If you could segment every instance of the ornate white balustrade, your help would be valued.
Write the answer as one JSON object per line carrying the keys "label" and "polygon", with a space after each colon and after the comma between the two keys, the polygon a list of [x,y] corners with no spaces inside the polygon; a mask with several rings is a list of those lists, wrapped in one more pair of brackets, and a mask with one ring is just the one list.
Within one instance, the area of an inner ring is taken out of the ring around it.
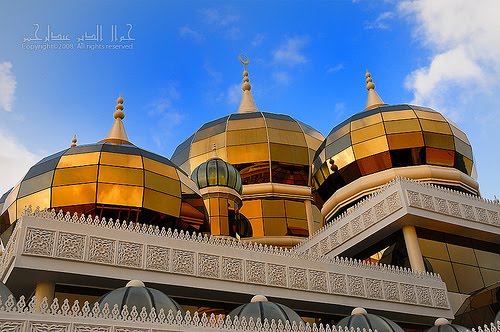
{"label": "ornate white balustrade", "polygon": [[[437,275],[432,273],[415,273],[407,269],[389,266],[376,265],[350,259],[313,257],[291,250],[193,234],[167,230],[145,225],[47,211],[32,210],[28,208],[18,223],[1,260],[0,275],[4,281],[16,277],[16,271],[51,272],[55,279],[62,278],[68,282],[68,276],[85,276],[90,283],[94,282],[92,278],[103,280],[122,280],[139,279],[154,285],[171,285],[213,292],[217,294],[257,294],[294,301],[304,306],[302,310],[316,306],[344,307],[343,313],[356,306],[387,311],[389,317],[394,313],[411,315],[413,321],[431,321],[439,316],[452,318],[445,285]],[[88,287],[97,286],[92,284],[84,284]]]}

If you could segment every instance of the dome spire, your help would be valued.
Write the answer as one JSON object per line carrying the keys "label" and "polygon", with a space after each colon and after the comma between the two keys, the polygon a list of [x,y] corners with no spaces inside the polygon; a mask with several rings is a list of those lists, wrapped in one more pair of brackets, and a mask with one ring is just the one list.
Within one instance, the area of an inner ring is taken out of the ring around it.
{"label": "dome spire", "polygon": [[217,154],[217,150],[216,143],[213,143],[212,154],[212,158],[211,156],[210,160],[216,159],[220,159]]}
{"label": "dome spire", "polygon": [[252,95],[250,91],[251,90],[251,86],[249,82],[248,73],[246,67],[250,62],[249,58],[245,54],[240,54],[238,57],[239,61],[244,65],[244,70],[242,75],[243,77],[243,82],[242,87],[243,93],[241,101],[238,109],[238,113],[244,113],[257,112],[258,110],[253,99]]}
{"label": "dome spire", "polygon": [[384,103],[380,97],[375,90],[375,85],[372,80],[370,72],[369,73],[367,68],[365,76],[366,78],[366,84],[367,82],[366,88],[368,91],[368,96],[366,105],[365,110],[367,110],[375,108],[379,106],[384,105]]}
{"label": "dome spire", "polygon": [[72,139],[71,142],[71,143],[70,147],[73,147],[77,145],[77,143],[76,145],[77,141],[76,134],[75,134]]}
{"label": "dome spire", "polygon": [[127,136],[122,120],[124,119],[125,115],[123,111],[124,107],[123,104],[124,100],[121,93],[117,100],[117,104],[115,108],[116,109],[113,115],[115,120],[105,139],[104,139],[99,142],[106,142],[116,144],[131,144]]}

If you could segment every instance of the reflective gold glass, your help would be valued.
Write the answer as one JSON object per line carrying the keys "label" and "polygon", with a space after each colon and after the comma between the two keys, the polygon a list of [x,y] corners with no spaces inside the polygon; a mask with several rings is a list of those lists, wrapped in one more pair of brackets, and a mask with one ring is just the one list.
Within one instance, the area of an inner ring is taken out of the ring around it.
{"label": "reflective gold glass", "polygon": [[57,168],[71,167],[78,166],[97,164],[99,160],[100,154],[99,152],[93,152],[91,153],[86,153],[71,155],[66,155],[62,156],[58,163]]}
{"label": "reflective gold glass", "polygon": [[143,167],[142,157],[138,155],[133,155],[117,153],[107,152],[102,152],[101,155],[100,164],[126,167],[139,168]]}
{"label": "reflective gold glass", "polygon": [[209,137],[192,143],[190,151],[190,157],[193,157],[205,154],[212,151],[215,143],[218,155],[220,149],[225,146],[226,132],[220,134]]}
{"label": "reflective gold glass", "polygon": [[477,262],[475,256],[474,251],[472,248],[451,244],[447,244],[449,254],[452,262],[457,262],[470,265],[477,265]]}
{"label": "reflective gold glass", "polygon": [[[355,160],[352,146],[351,146],[336,155],[331,159],[333,159],[336,166],[340,169],[351,163]],[[332,172],[330,168],[328,168],[330,173]]]}
{"label": "reflective gold glass", "polygon": [[53,186],[68,185],[73,184],[93,182],[97,182],[97,178],[98,166],[93,164],[92,166],[72,167],[70,168],[56,169],[55,173],[54,178]]}
{"label": "reflective gold glass", "polygon": [[440,134],[427,132],[424,132],[424,141],[426,146],[429,147],[454,150],[454,141],[453,136],[449,135]]}
{"label": "reflective gold glass", "polygon": [[455,152],[451,150],[447,150],[430,148],[426,148],[426,163],[431,165],[435,165],[452,167],[454,166]]}
{"label": "reflective gold glass", "polygon": [[105,204],[127,206],[133,206],[138,207],[142,206],[143,192],[143,187],[130,186],[110,184],[104,183],[99,183],[98,188],[97,203],[101,204]]}
{"label": "reflective gold glass", "polygon": [[272,161],[284,162],[285,163],[309,165],[308,150],[306,147],[302,147],[294,146],[293,149],[289,146],[280,144],[272,143],[270,145]]}
{"label": "reflective gold glass", "polygon": [[18,196],[19,191],[21,183],[20,181],[18,184],[16,184],[5,200],[1,213],[2,211],[2,215],[5,210],[6,210],[15,202]]}
{"label": "reflective gold glass", "polygon": [[282,236],[287,235],[287,227],[286,218],[264,218],[264,232],[265,236]]}
{"label": "reflective gold glass", "polygon": [[426,131],[452,135],[452,132],[448,123],[446,122],[433,121],[431,120],[420,119],[420,122],[423,130]]}
{"label": "reflective gold glass", "polygon": [[262,211],[261,200],[245,200],[240,210],[240,213],[244,214],[248,219],[258,218],[262,217]]}
{"label": "reflective gold glass", "polygon": [[285,130],[274,129],[270,128],[268,131],[269,137],[269,141],[275,143],[280,143],[288,145],[308,146],[307,145],[303,132],[297,132]]}
{"label": "reflective gold glass", "polygon": [[285,209],[284,200],[262,200],[262,204],[263,216],[266,217],[284,217],[285,215]]}
{"label": "reflective gold glass", "polygon": [[426,258],[432,266],[434,272],[440,274],[441,278],[446,284],[448,291],[457,292],[459,291],[455,276],[451,263],[447,261],[437,260],[438,259]]}
{"label": "reflective gold glass", "polygon": [[354,153],[356,159],[361,159],[368,156],[383,152],[388,150],[388,145],[386,136],[382,136],[377,138],[366,141],[365,142],[353,145]]}
{"label": "reflective gold glass", "polygon": [[[145,208],[172,216],[179,217],[181,208],[181,199],[146,188],[144,191],[144,208]],[[135,193],[136,195],[139,193]]]}
{"label": "reflective gold glass", "polygon": [[464,142],[468,144],[470,144],[470,143],[465,133],[456,127],[454,125],[450,124],[451,129],[454,135],[456,136]]}
{"label": "reflective gold glass", "polygon": [[267,143],[262,143],[258,144],[253,144],[237,146],[231,146],[227,147],[227,153],[228,161],[232,164],[239,164],[251,162],[265,161],[269,161],[269,152]]}
{"label": "reflective gold glass", "polygon": [[407,120],[390,121],[384,122],[385,128],[387,132],[387,134],[400,133],[410,132],[421,131],[421,127],[419,122],[418,119],[405,119]]}
{"label": "reflective gold glass", "polygon": [[22,181],[20,187],[18,197],[23,197],[46,188],[50,187],[52,182],[54,171],[50,171],[26,180]]}
{"label": "reflective gold glass", "polygon": [[308,225],[306,220],[302,219],[287,218],[287,227],[290,232],[294,235],[308,235]]}
{"label": "reflective gold glass", "polygon": [[307,146],[315,151],[318,149],[322,142],[322,141],[315,138],[313,136],[305,135],[306,141]]}
{"label": "reflective gold glass", "polygon": [[457,263],[452,263],[453,268],[457,281],[458,287],[461,293],[469,294],[470,293],[478,290],[484,287],[484,283],[480,272],[478,267],[471,266]]}
{"label": "reflective gold glass", "polygon": [[50,195],[51,193],[50,188],[46,189],[19,199],[17,201],[17,214],[16,219],[20,217],[22,213],[24,207],[31,205],[34,210],[37,206],[41,209],[50,208]]}
{"label": "reflective gold glass", "polygon": [[374,155],[361,159],[357,161],[359,169],[362,175],[366,175],[390,168],[392,167],[391,157],[389,152],[387,151],[382,153]]}
{"label": "reflective gold glass", "polygon": [[267,127],[270,128],[280,129],[293,131],[302,132],[302,131],[297,122],[293,121],[282,120],[270,118],[266,118]]}
{"label": "reflective gold glass", "polygon": [[415,110],[416,114],[417,114],[418,118],[423,119],[433,120],[437,121],[441,121],[445,122],[446,121],[444,117],[439,113],[435,112],[424,111],[420,110]]}
{"label": "reflective gold glass", "polygon": [[475,255],[477,259],[478,263],[479,266],[500,271],[500,254],[481,250],[475,249]]}
{"label": "reflective gold glass", "polygon": [[384,125],[381,123],[377,123],[377,124],[365,127],[351,132],[352,144],[354,144],[365,141],[369,139],[370,139],[381,136],[385,134]]}
{"label": "reflective gold glass", "polygon": [[419,245],[423,256],[433,258],[444,260],[449,260],[449,257],[447,248],[446,243],[420,238],[418,238]]}
{"label": "reflective gold glass", "polygon": [[142,169],[125,168],[119,167],[110,166],[106,166],[100,165],[99,171],[98,182],[119,184],[130,185],[143,186],[144,183],[143,174],[144,173]]}
{"label": "reflective gold glass", "polygon": [[500,279],[500,272],[498,271],[482,268],[480,268],[480,271],[484,281],[485,287],[488,287],[494,284],[498,283],[498,282]]}
{"label": "reflective gold glass", "polygon": [[460,153],[470,159],[472,159],[472,147],[461,140],[459,138],[455,137],[454,139],[455,147],[456,151]]}
{"label": "reflective gold glass", "polygon": [[260,128],[264,128],[265,126],[264,118],[260,117],[258,118],[247,119],[237,120],[229,120],[227,130],[229,131],[236,130],[249,129]]}
{"label": "reflective gold glass", "polygon": [[343,136],[350,132],[351,123],[347,123],[347,124],[328,135],[327,140],[327,145],[330,144],[338,139]]}
{"label": "reflective gold glass", "polygon": [[382,122],[382,117],[380,113],[377,113],[370,116],[365,117],[351,122],[351,129],[352,131],[381,122]]}
{"label": "reflective gold glass", "polygon": [[52,206],[55,207],[71,206],[74,205],[91,204],[96,202],[96,183],[86,183],[88,184],[68,185],[70,186],[52,187]]}
{"label": "reflective gold glass", "polygon": [[176,179],[178,178],[176,171],[176,169],[172,166],[161,163],[144,157],[143,159],[144,161],[144,168],[147,170],[166,176]]}
{"label": "reflective gold glass", "polygon": [[220,215],[220,211],[219,204],[220,203],[218,198],[211,198],[210,201],[210,208],[209,212],[211,216],[218,216]]}
{"label": "reflective gold glass", "polygon": [[387,136],[389,147],[392,150],[402,149],[407,148],[420,147],[424,146],[424,141],[423,136],[421,132],[414,132],[412,133],[405,133],[389,135]]}
{"label": "reflective gold glass", "polygon": [[181,188],[179,180],[174,179],[160,175],[156,173],[145,171],[145,186],[148,188],[177,197],[181,198]]}
{"label": "reflective gold glass", "polygon": [[264,227],[263,220],[260,218],[256,219],[249,219],[250,224],[251,224],[253,235],[255,237],[259,237],[264,236]]}
{"label": "reflective gold glass", "polygon": [[286,216],[287,218],[291,218],[304,220],[308,217],[306,217],[305,205],[303,202],[299,202],[295,201],[285,200],[285,204]]}
{"label": "reflective gold glass", "polygon": [[244,130],[232,131],[226,133],[227,137],[227,145],[229,146],[247,144],[262,143],[268,141],[266,130],[265,128],[256,128],[258,129]]}
{"label": "reflective gold glass", "polygon": [[416,120],[416,115],[413,110],[400,110],[398,111],[381,112],[383,120],[386,121],[398,120],[407,119],[411,119],[415,118]]}

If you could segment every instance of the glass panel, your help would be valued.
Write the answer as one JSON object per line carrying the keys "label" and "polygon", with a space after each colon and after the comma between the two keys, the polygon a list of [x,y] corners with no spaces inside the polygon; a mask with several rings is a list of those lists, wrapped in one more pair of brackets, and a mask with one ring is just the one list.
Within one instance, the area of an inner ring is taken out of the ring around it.
{"label": "glass panel", "polygon": [[217,149],[218,156],[221,157],[220,152],[221,148],[225,146],[226,132],[221,134],[215,135],[199,141],[193,143],[191,147],[191,157],[198,156],[204,154],[208,152],[212,152],[214,143]]}
{"label": "glass panel", "polygon": [[450,124],[451,129],[454,135],[460,139],[464,142],[465,142],[470,145],[470,143],[465,133],[456,127]]}
{"label": "glass panel", "polygon": [[205,128],[207,129],[202,129],[197,132],[193,141],[194,142],[219,134],[225,132],[226,128],[226,122],[223,122],[210,127]]}
{"label": "glass panel", "polygon": [[96,183],[89,183],[87,184],[82,184],[66,186],[56,187],[52,188],[52,206],[55,207],[78,205],[96,203]]}
{"label": "glass panel", "polygon": [[480,289],[484,287],[484,283],[480,272],[478,267],[475,267],[456,263],[452,263],[453,268],[455,272],[455,274],[457,281],[458,287],[461,293],[469,294],[470,293]]}
{"label": "glass panel", "polygon": [[267,127],[270,128],[280,129],[294,131],[298,132],[302,132],[301,128],[299,127],[298,123],[292,120],[289,121],[285,120],[281,120],[269,118],[266,118]]}
{"label": "glass panel", "polygon": [[20,181],[11,191],[7,197],[6,198],[2,209],[3,209],[0,214],[3,214],[16,200],[17,199],[21,183]]}
{"label": "glass panel", "polygon": [[286,218],[263,218],[264,220],[264,232],[265,236],[282,236],[287,235],[287,229]]}
{"label": "glass panel", "polygon": [[414,132],[412,133],[393,134],[387,136],[389,147],[392,150],[408,148],[417,147],[424,147],[424,141],[423,136],[421,132]]}
{"label": "glass panel", "polygon": [[477,265],[477,263],[473,249],[457,245],[451,244],[448,243],[447,245],[450,257],[452,262],[457,262],[472,265]]}
{"label": "glass panel", "polygon": [[179,217],[181,208],[181,200],[177,197],[172,196],[165,194],[152,190],[146,188],[144,191],[144,208],[145,208],[162,213],[175,217]]}
{"label": "glass panel", "polygon": [[361,159],[368,156],[383,152],[388,150],[388,145],[386,136],[382,136],[377,138],[366,141],[365,142],[353,145],[354,153],[356,159]]}
{"label": "glass panel", "polygon": [[454,148],[454,141],[453,136],[449,135],[440,134],[434,133],[424,132],[424,141],[426,146],[429,147],[439,148],[453,150]]}
{"label": "glass panel", "polygon": [[368,140],[385,134],[384,125],[381,123],[379,123],[374,125],[362,128],[363,129],[356,130],[351,132],[351,136],[353,144]]}
{"label": "glass panel", "polygon": [[98,190],[97,199],[97,203],[102,204],[133,206],[138,207],[142,206],[143,192],[143,187],[128,186],[102,183],[99,183]]}
{"label": "glass panel", "polygon": [[208,184],[209,186],[213,186],[217,185],[217,174],[218,176],[217,168],[217,164],[216,162],[212,160],[213,161],[209,161],[207,166]]}
{"label": "glass panel", "polygon": [[287,223],[287,233],[288,235],[301,236],[307,236],[309,235],[308,228],[308,224],[306,220],[288,218],[286,219]]}
{"label": "glass panel", "polygon": [[54,171],[50,171],[29,179],[22,181],[20,187],[18,197],[20,198],[41,190],[50,187],[52,182]]}
{"label": "glass panel", "polygon": [[494,284],[498,283],[498,282],[500,279],[500,272],[498,271],[482,268],[480,268],[481,274],[482,275],[485,286],[486,287],[488,287]]}
{"label": "glass panel", "polygon": [[93,182],[97,182],[97,176],[98,168],[97,164],[92,166],[87,166],[67,168],[60,169],[56,169],[54,179],[53,186],[67,185],[72,184],[84,183]]}
{"label": "glass panel", "polygon": [[261,200],[245,200],[240,210],[240,213],[243,213],[248,219],[261,218],[262,216],[262,211]]}
{"label": "glass panel", "polygon": [[420,119],[420,122],[423,130],[426,131],[439,133],[446,134],[452,134],[450,127],[447,122],[432,121],[430,120]]}
{"label": "glass panel", "polygon": [[268,141],[266,130],[265,128],[257,128],[259,129],[244,130],[232,131],[226,133],[227,137],[227,145],[230,146],[246,144],[250,144],[266,142]]}
{"label": "glass panel", "polygon": [[351,146],[351,136],[352,135],[348,134],[342,137],[333,143],[329,145],[326,146],[326,154],[327,158],[328,158],[337,154],[349,147]]}
{"label": "glass panel", "polygon": [[126,168],[110,166],[100,166],[98,178],[98,182],[107,183],[111,183],[142,186],[144,185],[144,179],[143,177],[144,171],[141,169]]}
{"label": "glass panel", "polygon": [[61,168],[68,167],[88,165],[97,164],[99,160],[100,152],[93,152],[91,153],[87,153],[71,155],[66,155],[62,156],[56,168]]}
{"label": "glass panel", "polygon": [[218,180],[217,185],[226,186],[228,185],[228,171],[227,166],[223,161],[219,160],[217,160],[218,176]]}
{"label": "glass panel", "polygon": [[298,123],[304,133],[308,136],[310,136],[315,138],[320,141],[322,141],[326,138],[323,135],[312,127],[302,122],[297,120]]}
{"label": "glass panel", "polygon": [[444,117],[439,113],[435,112],[431,112],[419,110],[415,110],[416,114],[417,114],[418,118],[423,119],[439,121],[446,121]]}
{"label": "glass panel", "polygon": [[307,146],[304,134],[302,132],[298,132],[283,130],[273,129],[269,129],[268,132],[270,142],[279,143],[290,145]]}
{"label": "glass panel", "polygon": [[40,162],[38,163],[34,166],[30,168],[30,169],[24,178],[25,180],[39,175],[55,169],[57,164],[59,160],[59,158],[54,158],[42,163]]}
{"label": "glass panel", "polygon": [[276,161],[281,162],[295,164],[309,165],[308,150],[306,147],[302,147],[294,146],[293,149],[289,146],[280,144],[272,143],[270,145],[271,155],[272,161]]}
{"label": "glass panel", "polygon": [[259,118],[248,119],[240,120],[236,120],[230,119],[228,123],[228,131],[247,129],[261,128],[265,128],[265,123],[263,118],[261,117]]}
{"label": "glass panel", "polygon": [[454,139],[456,151],[460,153],[470,159],[472,159],[472,147],[468,144],[464,142],[456,137]]}
{"label": "glass panel", "polygon": [[419,237],[418,240],[422,255],[425,257],[434,258],[444,260],[449,260],[449,257],[447,248],[446,243],[425,239]]}
{"label": "glass panel", "polygon": [[339,173],[344,183],[340,182],[338,185],[337,189],[341,187],[345,184],[352,182],[361,177],[361,174],[357,163],[353,163],[339,170]]}
{"label": "glass panel", "polygon": [[388,134],[397,133],[403,133],[408,132],[421,131],[421,127],[419,121],[416,119],[407,119],[409,120],[390,121],[384,122],[385,128]]}
{"label": "glass panel", "polygon": [[284,200],[262,200],[262,204],[263,216],[266,217],[284,217],[285,215],[285,209]]}
{"label": "glass panel", "polygon": [[106,152],[102,152],[101,155],[100,164],[106,165],[110,165],[126,167],[143,168],[142,157],[138,155],[128,155],[117,153]]}
{"label": "glass panel", "polygon": [[389,152],[384,152],[379,154],[368,157],[357,161],[360,170],[362,175],[366,175],[370,174],[387,169],[392,167],[391,158]]}
{"label": "glass panel", "polygon": [[381,122],[382,122],[382,117],[380,113],[377,113],[370,116],[365,117],[351,122],[351,129],[352,131]]}
{"label": "glass panel", "polygon": [[180,187],[180,183],[178,180],[168,177],[162,176],[158,174],[147,171],[145,173],[145,186],[148,188],[153,189],[159,192],[168,194],[177,197],[181,197]]}
{"label": "glass panel", "polygon": [[299,202],[295,201],[285,200],[286,217],[289,218],[305,220],[307,219],[306,214],[305,208],[305,204],[303,202]]}
{"label": "glass panel", "polygon": [[473,174],[472,173],[473,167],[473,161],[463,156],[459,153],[455,153],[455,158],[454,167],[463,172],[469,175]]}
{"label": "glass panel", "polygon": [[343,136],[350,132],[350,122],[347,124],[335,131],[334,131],[327,136],[327,139],[326,144],[330,144],[338,139]]}
{"label": "glass panel", "polygon": [[336,166],[340,169],[346,166],[351,163],[355,160],[354,156],[354,152],[351,146],[336,155],[332,158]]}
{"label": "glass panel", "polygon": [[143,157],[144,163],[144,169],[147,170],[166,176],[176,179],[178,178],[176,171],[176,169],[172,166],[166,165],[162,163]]}
{"label": "glass panel", "polygon": [[231,146],[227,147],[228,162],[234,165],[239,164],[251,162],[265,161],[269,161],[269,151],[267,143],[262,143],[260,144],[254,144],[235,146]]}
{"label": "glass panel", "polygon": [[444,150],[440,149],[426,148],[426,163],[429,164],[433,165],[453,167],[454,166],[455,152],[451,150]]}
{"label": "glass panel", "polygon": [[314,137],[307,135],[305,135],[306,142],[307,146],[315,151],[318,149],[322,142],[322,141],[317,139]]}
{"label": "glass panel", "polygon": [[390,150],[390,153],[393,167],[403,167],[408,166],[421,165],[425,163],[425,148],[421,147],[414,148],[409,148],[394,150]]}
{"label": "glass panel", "polygon": [[24,208],[30,205],[32,206],[33,210],[37,207],[41,209],[50,208],[50,199],[51,189],[49,188],[38,192],[19,199],[17,201],[17,214],[16,219],[20,217]]}
{"label": "glass panel", "polygon": [[407,119],[411,119],[415,118],[416,120],[416,115],[413,110],[399,110],[401,111],[396,111],[382,112],[382,117],[384,121],[398,120]]}
{"label": "glass panel", "polygon": [[264,229],[263,220],[260,218],[256,219],[248,219],[249,223],[250,222],[253,233],[253,236],[258,237],[264,236]]}
{"label": "glass panel", "polygon": [[192,174],[196,174],[197,178],[197,183],[198,183],[200,188],[204,188],[208,186],[207,169],[207,163],[202,163],[196,171],[197,172]]}
{"label": "glass panel", "polygon": [[441,278],[446,284],[448,291],[457,292],[459,291],[455,277],[453,269],[450,262],[438,260],[430,258],[426,258],[432,266],[434,272],[440,274]]}
{"label": "glass panel", "polygon": [[500,254],[481,250],[475,249],[475,253],[478,263],[479,266],[500,271]]}

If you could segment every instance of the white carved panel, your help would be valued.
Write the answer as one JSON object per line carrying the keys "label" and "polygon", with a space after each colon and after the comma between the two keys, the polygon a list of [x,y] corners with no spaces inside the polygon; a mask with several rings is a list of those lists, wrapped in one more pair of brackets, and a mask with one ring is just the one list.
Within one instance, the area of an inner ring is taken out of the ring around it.
{"label": "white carved panel", "polygon": [[84,256],[85,241],[86,237],[85,235],[70,233],[63,232],[59,232],[58,237],[56,250],[55,252],[55,256],[61,258],[79,260],[83,260]]}
{"label": "white carved panel", "polygon": [[217,278],[219,277],[220,265],[220,256],[198,253],[198,275],[206,277]]}
{"label": "white carved panel", "polygon": [[29,325],[29,331],[36,332],[64,332],[69,331],[69,324],[60,323],[38,322],[30,322]]}
{"label": "white carved panel", "polygon": [[222,278],[230,280],[241,281],[243,281],[243,260],[234,258],[227,257],[223,257],[222,260]]}
{"label": "white carved panel", "polygon": [[247,260],[246,263],[246,280],[251,283],[266,284],[266,274],[265,263],[257,261]]}
{"label": "white carved panel", "polygon": [[327,276],[326,272],[322,271],[309,270],[310,289],[314,291],[326,292],[328,291],[327,286]]}
{"label": "white carved panel", "polygon": [[396,282],[387,281],[383,281],[383,288],[386,300],[395,301],[400,301],[400,297],[398,285]]}
{"label": "white carved panel", "polygon": [[194,252],[174,249],[172,253],[172,271],[176,273],[189,274],[193,275],[195,272],[195,256]]}
{"label": "white carved panel", "polygon": [[115,241],[113,240],[95,237],[90,237],[87,254],[89,261],[100,263],[110,264],[114,264],[115,250]]}
{"label": "white carved panel", "polygon": [[417,303],[416,294],[414,285],[410,284],[402,283],[400,285],[401,289],[402,301],[408,303]]}
{"label": "white carved panel", "polygon": [[127,242],[119,241],[118,245],[117,264],[119,265],[138,268],[142,267],[143,251],[143,245],[138,243]]}
{"label": "white carved panel", "polygon": [[73,331],[76,332],[110,332],[111,330],[111,326],[105,326],[91,325],[75,324],[73,327]]}
{"label": "white carved panel", "polygon": [[169,271],[170,252],[169,248],[160,247],[156,246],[151,246],[147,245],[146,269],[152,270],[165,271]]}
{"label": "white carved panel", "polygon": [[330,291],[331,293],[340,294],[347,294],[347,287],[346,276],[345,274],[335,273],[329,273],[330,278]]}
{"label": "white carved panel", "polygon": [[289,284],[291,288],[294,288],[306,290],[308,289],[307,272],[307,270],[302,268],[290,267],[289,268]]}
{"label": "white carved panel", "polygon": [[285,287],[287,286],[286,275],[286,268],[284,265],[272,264],[268,264],[268,284],[271,285]]}
{"label": "white carved panel", "polygon": [[55,236],[55,231],[46,230],[34,228],[28,228],[27,230],[24,247],[24,254],[29,254],[43,256],[51,256],[53,251]]}
{"label": "white carved panel", "polygon": [[432,298],[430,289],[427,287],[420,286],[416,286],[417,298],[417,303],[423,305],[432,306]]}
{"label": "white carved panel", "polygon": [[20,332],[24,330],[23,328],[23,324],[24,325],[22,321],[2,320],[0,320],[0,331],[4,332]]}
{"label": "white carved panel", "polygon": [[364,286],[363,277],[360,276],[348,275],[348,284],[349,294],[355,296],[365,297],[365,290]]}
{"label": "white carved panel", "polygon": [[383,299],[383,295],[382,284],[381,280],[369,278],[366,278],[366,282],[367,296],[368,298]]}

